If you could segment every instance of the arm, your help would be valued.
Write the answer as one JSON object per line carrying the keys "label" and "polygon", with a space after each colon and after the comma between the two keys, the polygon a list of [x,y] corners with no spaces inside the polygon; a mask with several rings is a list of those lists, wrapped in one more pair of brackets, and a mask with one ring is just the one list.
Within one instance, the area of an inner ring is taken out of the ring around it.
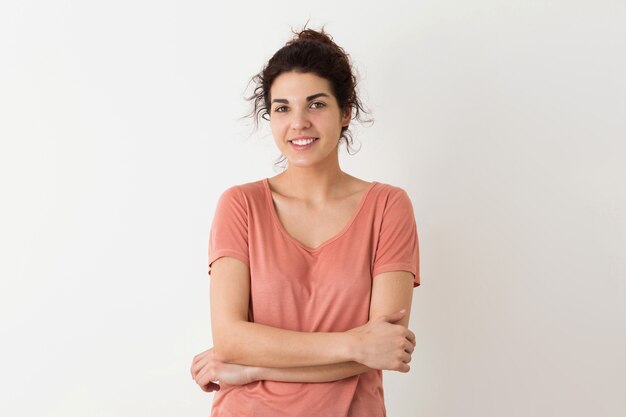
{"label": "arm", "polygon": [[221,362],[215,358],[214,347],[195,356],[191,371],[192,378],[196,381],[203,391],[210,392],[220,389],[221,385],[243,385],[262,380],[267,380],[287,382],[328,382],[346,378],[370,369],[355,362],[331,365],[326,365],[296,368],[266,368]]}
{"label": "arm", "polygon": [[370,319],[376,318],[394,313],[402,309],[407,310],[403,318],[396,322],[406,328],[409,322],[413,291],[413,281],[414,277],[412,273],[407,271],[393,271],[378,274],[373,278],[372,291],[372,295],[370,303],[370,311],[369,315]]}
{"label": "arm", "polygon": [[[239,260],[228,257],[223,257],[213,262],[211,284],[211,310],[213,337],[216,359],[221,362],[270,368],[287,368],[337,364],[354,361],[378,369],[400,370],[405,367],[397,361],[397,357],[405,353],[411,343],[408,339],[415,338],[406,327],[389,324],[389,316],[383,316],[364,325],[347,332],[300,332],[276,328],[247,321],[249,298],[249,270],[247,265]],[[382,315],[384,311],[376,306],[374,313]],[[392,339],[396,340],[392,347],[389,342]]]}
{"label": "arm", "polygon": [[294,367],[324,365],[351,361],[356,359],[353,350],[354,336],[344,332],[307,333],[282,329],[248,321],[248,312],[250,292],[248,266],[239,260],[229,257],[223,257],[213,262],[211,278],[211,311],[213,339],[216,359],[222,362],[265,367]]}
{"label": "arm", "polygon": [[[413,274],[406,271],[394,271],[380,274],[374,277],[370,307],[370,321],[385,316],[390,316],[395,323],[407,327],[411,308],[413,289]],[[269,380],[287,382],[327,382],[346,378],[374,369],[356,362],[345,362],[336,364],[328,365],[292,368],[275,368],[253,367],[251,373],[253,380]],[[407,372],[410,368],[407,361],[399,365],[400,371]],[[414,351],[414,341],[407,351],[409,355]],[[406,314],[393,314],[402,309],[406,310]]]}
{"label": "arm", "polygon": [[254,381],[259,380],[267,380],[285,382],[301,382],[312,383],[336,381],[357,375],[373,369],[356,362],[345,362],[336,364],[305,367],[287,368],[273,368],[253,367],[251,374]]}
{"label": "arm", "polygon": [[[192,366],[192,376],[204,391],[210,392],[219,389],[220,385],[210,381],[220,381],[220,384],[242,385],[259,380],[268,380],[286,382],[328,382],[347,378],[374,369],[357,362],[346,362],[327,365],[292,367],[273,367],[247,366],[234,363],[225,363],[216,359],[213,348],[201,354],[197,355]],[[374,278],[370,306],[370,321],[365,325],[350,331],[355,333],[371,331],[372,323],[387,319],[405,327],[409,320],[409,314],[412,298],[412,274],[405,271],[396,271],[379,274]],[[410,342],[405,348],[406,355],[400,359],[397,371],[405,372],[409,370],[410,355],[413,351],[415,343],[414,336],[410,332]],[[399,309],[405,309],[405,313],[385,314]],[[389,346],[389,338],[382,341]]]}

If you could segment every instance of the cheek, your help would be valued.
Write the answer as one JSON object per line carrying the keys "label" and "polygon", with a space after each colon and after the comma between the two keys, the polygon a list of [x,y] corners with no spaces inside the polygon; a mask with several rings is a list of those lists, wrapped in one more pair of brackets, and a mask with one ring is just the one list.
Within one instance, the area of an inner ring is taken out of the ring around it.
{"label": "cheek", "polygon": [[271,118],[269,123],[272,130],[279,129],[283,126],[285,125],[285,117],[280,117],[283,115],[278,114]]}
{"label": "cheek", "polygon": [[321,117],[317,119],[317,123],[321,125],[323,125],[330,129],[334,129],[335,127],[339,127],[340,129],[341,123],[341,118],[336,117],[336,115],[332,114],[326,114]]}
{"label": "cheek", "polygon": [[281,140],[285,133],[285,127],[284,123],[280,123],[280,122],[275,121],[270,124],[270,129],[272,134],[277,141]]}

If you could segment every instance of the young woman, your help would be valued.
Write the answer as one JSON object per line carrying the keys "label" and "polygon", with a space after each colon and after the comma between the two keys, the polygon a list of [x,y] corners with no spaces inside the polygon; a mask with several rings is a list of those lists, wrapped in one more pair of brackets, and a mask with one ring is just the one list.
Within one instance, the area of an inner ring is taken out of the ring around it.
{"label": "young woman", "polygon": [[228,188],[219,198],[209,237],[209,274],[211,278],[211,314],[214,347],[195,356],[190,374],[205,392],[215,391],[211,416],[381,417],[386,415],[382,383],[382,369],[408,372],[416,336],[407,328],[413,288],[419,285],[418,237],[411,200],[402,188],[385,183],[364,181],[341,171],[337,152],[342,139],[350,144],[349,122],[363,110],[355,89],[356,81],[347,55],[325,32],[305,29],[274,54],[261,73],[255,76],[254,115],[269,119],[275,142],[288,164],[285,170],[276,176]]}

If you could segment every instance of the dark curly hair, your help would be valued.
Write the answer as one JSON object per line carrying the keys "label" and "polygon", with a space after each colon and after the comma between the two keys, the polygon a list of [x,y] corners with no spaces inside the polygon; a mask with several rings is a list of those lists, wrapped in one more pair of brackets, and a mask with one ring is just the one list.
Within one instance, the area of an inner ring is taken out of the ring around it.
{"label": "dark curly hair", "polygon": [[[304,28],[298,32],[291,30],[296,35],[273,55],[261,72],[253,76],[251,80],[256,86],[253,94],[245,99],[253,102],[253,109],[247,117],[253,117],[257,129],[259,122],[259,117],[269,121],[270,95],[270,89],[275,79],[282,73],[293,71],[301,73],[312,73],[328,80],[333,93],[343,114],[350,106],[353,110],[351,118],[364,122],[373,122],[373,119],[362,119],[362,113],[367,113],[358,96],[356,89],[358,80],[354,73],[347,53],[333,41],[332,37],[324,31],[324,26],[319,32],[311,29],[306,29],[306,23]],[[344,140],[349,154],[355,154],[350,150],[353,143],[352,134],[347,126],[342,126],[340,141]],[[281,158],[274,165],[278,165],[287,159],[281,154]]]}

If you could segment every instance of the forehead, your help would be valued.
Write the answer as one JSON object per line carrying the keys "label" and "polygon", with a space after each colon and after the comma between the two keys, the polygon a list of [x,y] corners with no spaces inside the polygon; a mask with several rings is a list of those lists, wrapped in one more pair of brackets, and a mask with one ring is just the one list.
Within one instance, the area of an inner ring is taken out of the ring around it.
{"label": "forehead", "polygon": [[270,95],[271,99],[277,98],[294,99],[298,99],[322,92],[332,95],[329,80],[312,73],[300,73],[292,71],[280,74],[273,82],[270,91]]}

